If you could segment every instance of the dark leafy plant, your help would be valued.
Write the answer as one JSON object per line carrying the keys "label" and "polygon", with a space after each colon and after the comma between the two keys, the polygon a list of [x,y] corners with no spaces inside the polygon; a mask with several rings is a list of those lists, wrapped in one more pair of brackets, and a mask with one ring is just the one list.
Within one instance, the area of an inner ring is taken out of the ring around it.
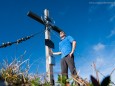
{"label": "dark leafy plant", "polygon": [[110,83],[110,76],[105,77],[100,84],[92,75],[91,78],[91,79],[93,86],[108,86]]}

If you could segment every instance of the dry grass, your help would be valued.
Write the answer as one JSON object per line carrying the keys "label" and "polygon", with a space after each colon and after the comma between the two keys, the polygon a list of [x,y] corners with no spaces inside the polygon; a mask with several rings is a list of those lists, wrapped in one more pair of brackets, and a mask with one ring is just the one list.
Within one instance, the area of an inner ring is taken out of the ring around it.
{"label": "dry grass", "polygon": [[[3,60],[3,63],[1,63],[2,68],[0,70],[0,85],[2,86],[1,83],[1,81],[4,81],[2,82],[6,84],[4,85],[13,86],[51,86],[49,82],[48,82],[46,78],[46,74],[41,75],[35,74],[30,74],[29,72],[31,65],[29,63],[29,59],[24,60],[22,59],[25,53],[22,55],[21,56],[19,60],[15,58],[12,62],[9,63],[8,60]],[[75,81],[74,79],[70,79],[67,81],[72,80],[74,80],[71,82],[74,82],[70,85],[70,83],[66,83],[66,79],[65,77],[61,77],[59,74],[58,79],[58,83],[61,84],[57,86],[78,86],[76,85],[75,85]],[[91,85],[87,84],[89,85],[83,85],[86,86],[93,86]],[[100,84],[99,86],[101,86]]]}
{"label": "dry grass", "polygon": [[[12,62],[8,63],[8,60],[3,60],[3,63],[1,63],[2,67],[1,71],[0,69],[0,73],[1,77],[0,75],[1,80],[4,80],[4,82],[8,82],[6,83],[10,86],[50,86],[46,79],[44,78],[44,80],[40,77],[43,77],[46,75],[39,76],[38,74],[29,74],[29,72],[31,65],[29,63],[29,59],[24,60],[22,59],[25,53],[22,55],[21,56],[19,60],[15,58]],[[24,65],[24,69],[23,67]]]}

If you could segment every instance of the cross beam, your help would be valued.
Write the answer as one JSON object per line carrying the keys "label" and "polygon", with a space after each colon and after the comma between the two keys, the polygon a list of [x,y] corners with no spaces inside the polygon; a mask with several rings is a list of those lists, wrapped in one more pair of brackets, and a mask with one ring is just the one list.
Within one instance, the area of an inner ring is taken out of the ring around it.
{"label": "cross beam", "polygon": [[[41,17],[30,11],[27,13],[27,15],[40,23],[46,26],[46,24],[48,24],[48,26],[52,27],[50,29],[54,30],[55,32],[59,33],[63,30],[58,27],[50,23],[47,23],[48,22],[46,21],[50,21],[49,16],[48,16],[45,21],[45,17],[43,20]],[[44,12],[46,10],[45,8]]]}

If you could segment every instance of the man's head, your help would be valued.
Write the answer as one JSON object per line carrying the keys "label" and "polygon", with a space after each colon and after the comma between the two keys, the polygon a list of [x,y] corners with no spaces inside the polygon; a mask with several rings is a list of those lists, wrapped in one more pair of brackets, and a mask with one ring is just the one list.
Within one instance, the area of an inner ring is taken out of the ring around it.
{"label": "man's head", "polygon": [[65,38],[66,35],[65,32],[61,31],[60,33],[60,37],[61,39]]}

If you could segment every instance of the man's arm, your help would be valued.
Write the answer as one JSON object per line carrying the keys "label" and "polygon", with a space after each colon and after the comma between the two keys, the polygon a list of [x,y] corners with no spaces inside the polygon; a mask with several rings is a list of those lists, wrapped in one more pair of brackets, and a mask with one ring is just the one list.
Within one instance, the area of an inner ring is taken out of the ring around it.
{"label": "man's arm", "polygon": [[71,57],[75,50],[76,46],[76,41],[73,41],[72,44],[72,50],[70,54],[69,53],[70,57]]}
{"label": "man's arm", "polygon": [[72,49],[71,53],[73,54],[75,50],[76,46],[76,41],[73,41],[72,44]]}
{"label": "man's arm", "polygon": [[61,55],[61,52],[53,52],[53,55]]}
{"label": "man's arm", "polygon": [[63,53],[59,52],[53,52],[51,49],[50,51],[50,55],[61,55]]}

